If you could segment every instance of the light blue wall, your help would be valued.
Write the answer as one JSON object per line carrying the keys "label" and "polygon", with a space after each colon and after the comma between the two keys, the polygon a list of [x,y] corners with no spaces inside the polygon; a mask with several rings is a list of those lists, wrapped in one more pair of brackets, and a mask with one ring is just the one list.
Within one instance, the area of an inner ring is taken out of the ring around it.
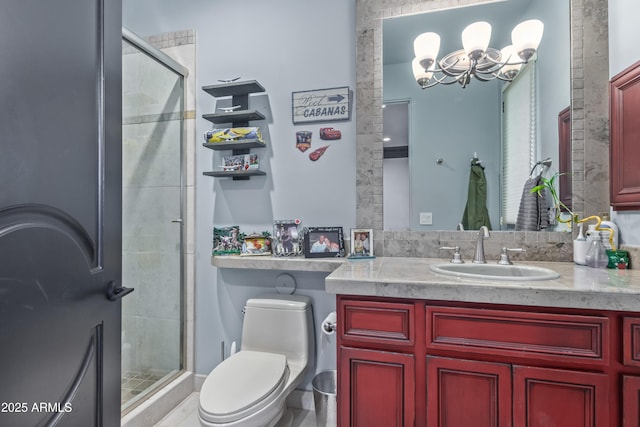
{"label": "light blue wall", "polygon": [[[640,14],[640,3],[636,0],[609,0],[609,74],[611,78],[633,64],[640,60],[640,29],[637,18]],[[640,211],[632,212],[613,212],[612,218],[619,226],[621,244],[640,246]]]}
{"label": "light blue wall", "polygon": [[[355,225],[355,120],[305,126],[293,126],[291,116],[291,95],[295,91],[345,86],[355,90],[355,0],[329,0],[321,2],[290,0],[275,0],[268,2],[257,0],[229,1],[195,0],[124,0],[124,25],[141,36],[191,29],[195,29],[197,50],[197,86],[216,84],[217,80],[240,76],[244,79],[257,79],[266,89],[266,94],[250,97],[250,106],[266,114],[266,120],[251,123],[263,128],[269,148],[256,150],[267,176],[244,181],[204,177],[201,172],[217,169],[220,155],[204,148],[196,149],[196,361],[196,373],[206,374],[221,361],[220,342],[225,341],[227,350],[231,341],[240,339],[242,318],[241,309],[247,297],[272,290],[277,272],[226,270],[211,267],[211,239],[213,226],[239,225],[244,232],[271,230],[274,219],[300,218],[305,226],[343,226],[346,233]],[[324,292],[324,273],[297,273],[298,293],[312,296],[317,327],[327,313],[335,308],[335,297]],[[308,156],[295,148],[295,131],[314,130],[313,148],[319,147],[318,129],[322,126],[332,126],[342,131],[342,140],[327,143],[329,148],[320,160],[311,163]],[[335,335],[332,340],[320,335],[316,340],[319,348],[317,370],[335,368]],[[215,99],[197,89],[196,116],[215,111]],[[200,146],[202,133],[213,126],[202,118],[197,120],[197,135],[192,143]]]}

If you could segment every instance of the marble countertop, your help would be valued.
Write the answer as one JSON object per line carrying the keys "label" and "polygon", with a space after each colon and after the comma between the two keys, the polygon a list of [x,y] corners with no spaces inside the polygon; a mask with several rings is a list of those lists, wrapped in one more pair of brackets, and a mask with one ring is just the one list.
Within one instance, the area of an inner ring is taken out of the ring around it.
{"label": "marble countertop", "polygon": [[430,265],[447,263],[446,259],[389,257],[383,257],[370,260],[345,261],[325,279],[326,292],[340,294],[467,302],[607,310],[622,311],[640,311],[640,270],[595,269],[570,263],[539,262],[515,263],[540,266],[552,269],[560,273],[560,277],[554,280],[513,282],[507,281],[483,281],[475,279],[466,279],[433,273],[430,269]]}

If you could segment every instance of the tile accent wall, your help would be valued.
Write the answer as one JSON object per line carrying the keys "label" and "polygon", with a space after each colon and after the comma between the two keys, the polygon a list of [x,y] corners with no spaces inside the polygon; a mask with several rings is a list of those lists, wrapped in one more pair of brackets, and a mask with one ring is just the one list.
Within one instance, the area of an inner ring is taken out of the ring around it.
{"label": "tile accent wall", "polygon": [[[402,0],[357,0],[356,103],[357,131],[357,226],[374,228],[375,254],[389,256],[441,257],[441,252],[437,249],[442,245],[459,245],[465,251],[472,246],[478,232],[383,232],[382,137],[382,19],[390,17],[487,2],[492,0],[432,0],[428,1]],[[574,208],[580,216],[609,212],[608,181],[608,0],[571,0],[572,34],[572,104],[573,130]],[[501,247],[524,247],[527,251],[526,260],[572,261],[572,233],[498,232],[485,242],[487,258],[498,257]]]}

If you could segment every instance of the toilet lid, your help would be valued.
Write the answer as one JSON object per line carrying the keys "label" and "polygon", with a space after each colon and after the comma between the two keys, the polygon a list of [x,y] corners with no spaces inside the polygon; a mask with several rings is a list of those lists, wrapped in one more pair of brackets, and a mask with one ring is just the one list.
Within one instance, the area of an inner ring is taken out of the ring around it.
{"label": "toilet lid", "polygon": [[200,393],[200,404],[201,414],[205,413],[212,421],[220,417],[225,418],[227,422],[234,418],[239,418],[243,416],[242,412],[247,409],[257,410],[270,402],[269,396],[284,385],[288,372],[286,356],[279,354],[250,351],[240,351],[225,360],[213,370],[205,380]]}

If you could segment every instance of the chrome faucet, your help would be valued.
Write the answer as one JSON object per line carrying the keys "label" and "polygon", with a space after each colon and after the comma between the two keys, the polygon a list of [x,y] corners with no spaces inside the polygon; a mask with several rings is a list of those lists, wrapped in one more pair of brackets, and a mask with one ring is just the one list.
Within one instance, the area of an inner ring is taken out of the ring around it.
{"label": "chrome faucet", "polygon": [[485,226],[481,226],[478,233],[478,238],[475,253],[473,260],[473,263],[482,264],[486,263],[484,251],[484,243],[483,245],[484,238],[489,238],[490,236],[489,229]]}

